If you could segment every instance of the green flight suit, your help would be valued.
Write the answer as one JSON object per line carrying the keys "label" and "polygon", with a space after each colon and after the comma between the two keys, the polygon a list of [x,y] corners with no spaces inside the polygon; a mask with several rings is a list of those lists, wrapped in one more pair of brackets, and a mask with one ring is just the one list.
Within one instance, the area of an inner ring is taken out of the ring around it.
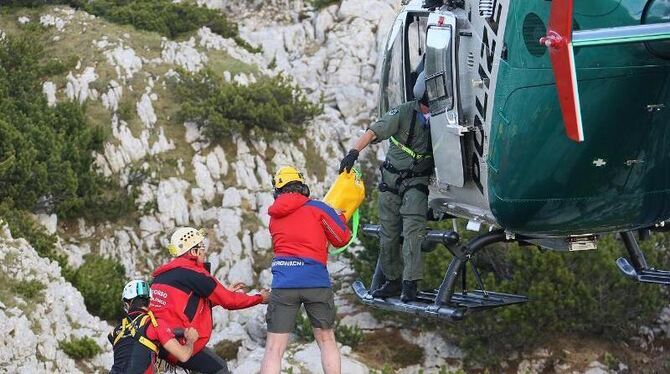
{"label": "green flight suit", "polygon": [[[380,238],[380,262],[382,270],[387,279],[420,280],[423,276],[423,267],[421,255],[421,243],[425,235],[427,208],[427,185],[434,168],[430,130],[421,112],[417,101],[410,101],[391,110],[369,128],[376,134],[376,143],[392,137],[411,151],[408,152],[392,141],[386,156],[385,167],[380,168],[382,173],[380,186],[379,211],[381,229]],[[403,179],[397,171],[411,171],[419,175]],[[412,138],[408,140],[413,117],[415,120]],[[409,153],[413,151],[419,156],[413,158]],[[401,233],[404,238],[401,251]]]}

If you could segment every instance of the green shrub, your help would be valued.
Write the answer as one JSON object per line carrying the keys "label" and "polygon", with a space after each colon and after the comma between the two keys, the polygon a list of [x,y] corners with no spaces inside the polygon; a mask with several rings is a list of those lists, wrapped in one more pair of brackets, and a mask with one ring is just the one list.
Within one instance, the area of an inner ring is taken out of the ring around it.
{"label": "green shrub", "polygon": [[237,44],[253,53],[261,51],[253,47],[239,36],[238,27],[236,23],[229,21],[225,14],[218,10],[210,9],[185,2],[175,3],[170,0],[146,0],[138,1],[116,0],[70,0],[70,5],[81,8],[90,13],[118,24],[129,24],[138,29],[157,32],[172,39],[196,30],[204,26],[208,27],[214,32],[224,37],[234,39]]}
{"label": "green shrub", "polygon": [[[516,245],[509,245],[506,266],[511,276],[506,279],[497,279],[492,272],[485,271],[486,285],[491,290],[527,295],[531,299],[530,303],[472,316],[461,325],[449,330],[459,336],[462,347],[467,350],[471,359],[491,358],[491,363],[495,363],[507,350],[531,350],[547,340],[563,335],[598,336],[610,339],[625,339],[637,332],[638,326],[652,323],[666,302],[660,287],[633,282],[621,275],[615,264],[615,260],[622,255],[622,244],[614,240],[613,236],[607,236],[599,242],[597,251],[578,253],[541,252],[535,248],[521,248]],[[655,247],[667,239],[659,234],[654,240],[642,244],[650,262],[667,268],[667,263]]]}
{"label": "green shrub", "polygon": [[125,191],[117,187],[110,181],[97,174],[92,167],[95,151],[101,151],[104,138],[102,129],[90,126],[85,115],[85,107],[73,102],[61,102],[53,107],[48,106],[41,87],[42,81],[51,74],[61,73],[67,69],[70,63],[50,59],[45,55],[41,38],[43,31],[34,26],[27,26],[19,35],[9,35],[0,42],[0,159],[2,163],[0,178],[0,199],[7,209],[30,211],[55,212],[62,218],[84,217],[90,219],[114,219],[133,210],[133,205]]}
{"label": "green shrub", "polygon": [[293,332],[300,340],[306,342],[310,342],[314,340],[313,329],[309,320],[303,308],[301,308],[298,313],[296,320],[296,324],[295,328]]}
{"label": "green shrub", "polygon": [[117,261],[112,259],[107,259],[97,256],[87,255],[84,264],[75,272],[72,283],[83,295],[86,307],[89,312],[106,320],[119,320],[124,317],[123,305],[121,299],[122,290],[126,281],[124,266]]}
{"label": "green shrub", "polygon": [[59,341],[59,348],[63,350],[67,355],[76,360],[89,359],[94,357],[102,352],[102,350],[94,340],[88,337],[82,337],[84,338],[69,340],[71,341]]}
{"label": "green shrub", "polygon": [[72,2],[68,0],[3,0],[2,6],[25,7],[33,7],[47,5],[68,5]]}
{"label": "green shrub", "polygon": [[45,286],[40,282],[36,280],[32,280],[30,281],[17,281],[17,283],[14,287],[15,292],[22,296],[29,301],[34,302],[40,299],[43,293]]}
{"label": "green shrub", "polygon": [[235,341],[223,340],[214,346],[214,350],[218,356],[228,361],[237,359],[239,349],[242,345],[242,341]]}
{"label": "green shrub", "polygon": [[200,73],[192,74],[181,71],[182,78],[176,89],[183,104],[178,115],[180,120],[196,122],[207,138],[213,141],[220,140],[237,133],[249,134],[252,129],[263,135],[280,136],[287,138],[294,138],[304,134],[304,123],[322,112],[322,106],[309,102],[298,88],[285,76],[269,77],[260,77],[257,82],[245,86],[234,83],[226,83],[209,69]]}
{"label": "green shrub", "polygon": [[306,3],[315,9],[318,10],[322,9],[329,6],[333,4],[339,4],[341,0],[308,0]]}
{"label": "green shrub", "polygon": [[335,329],[335,333],[337,342],[341,343],[350,347],[355,350],[359,344],[362,340],[364,336],[362,329],[357,326],[353,326],[341,325],[338,320]]}

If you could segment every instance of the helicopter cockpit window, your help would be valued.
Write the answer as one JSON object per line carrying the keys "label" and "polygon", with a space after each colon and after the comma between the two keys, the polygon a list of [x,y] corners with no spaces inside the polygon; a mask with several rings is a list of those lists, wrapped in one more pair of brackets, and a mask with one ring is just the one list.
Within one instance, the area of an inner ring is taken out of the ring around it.
{"label": "helicopter cockpit window", "polygon": [[387,47],[384,58],[384,64],[382,74],[381,88],[383,93],[381,99],[380,114],[385,112],[390,108],[396,107],[404,102],[404,84],[403,43],[402,22],[396,22],[392,31],[391,37],[388,41]]}
{"label": "helicopter cockpit window", "polygon": [[431,29],[427,37],[427,47],[428,53],[425,65],[427,80],[427,89],[432,113],[439,113],[453,108],[453,96],[451,91],[453,86],[452,69],[452,56],[451,41],[452,31],[450,27],[441,27],[439,28]]}

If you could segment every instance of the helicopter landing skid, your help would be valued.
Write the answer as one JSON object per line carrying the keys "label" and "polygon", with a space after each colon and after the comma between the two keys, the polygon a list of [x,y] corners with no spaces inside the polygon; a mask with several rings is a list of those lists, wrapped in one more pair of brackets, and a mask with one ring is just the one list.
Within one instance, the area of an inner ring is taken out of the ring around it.
{"label": "helicopter landing skid", "polygon": [[526,302],[527,298],[523,296],[478,290],[464,291],[453,293],[449,304],[435,303],[439,291],[425,292],[419,292],[416,300],[408,302],[402,302],[399,297],[392,297],[383,299],[372,297],[361,281],[356,281],[352,286],[356,295],[362,303],[380,309],[417,315],[425,317],[444,319],[452,321],[459,321],[463,319],[466,313],[489,309]]}
{"label": "helicopter landing skid", "polygon": [[[478,271],[471,261],[473,255],[483,248],[491,244],[508,241],[506,234],[501,230],[496,230],[471,239],[466,245],[458,245],[459,237],[456,233],[449,231],[430,231],[426,233],[425,241],[443,244],[454,256],[448,267],[441,285],[437,290],[420,292],[416,300],[408,302],[403,302],[397,297],[382,299],[372,297],[361,281],[355,282],[352,287],[357,296],[362,303],[382,309],[455,321],[462,320],[466,313],[479,311],[522,303],[529,300],[526,296],[486,291]],[[466,272],[468,261],[480,289],[468,290],[466,281],[467,277]],[[378,262],[370,289],[376,289],[383,283],[384,277]],[[369,235],[378,236],[380,231],[376,225],[365,225],[362,230]],[[456,283],[460,276],[461,282],[461,292],[455,292]]]}
{"label": "helicopter landing skid", "polygon": [[617,259],[616,263],[620,271],[627,277],[638,282],[665,285],[670,285],[670,271],[660,270],[649,267],[643,253],[640,249],[638,244],[632,232],[622,232],[620,235],[629,254],[630,260],[624,257]]}

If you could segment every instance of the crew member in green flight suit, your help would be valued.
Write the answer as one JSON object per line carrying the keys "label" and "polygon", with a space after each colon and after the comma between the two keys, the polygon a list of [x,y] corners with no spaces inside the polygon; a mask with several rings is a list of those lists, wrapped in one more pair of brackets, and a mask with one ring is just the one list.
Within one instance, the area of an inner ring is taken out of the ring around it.
{"label": "crew member in green flight suit", "polygon": [[360,152],[371,143],[377,143],[389,138],[390,144],[384,163],[380,166],[381,174],[379,205],[379,212],[381,228],[380,237],[380,264],[385,281],[380,288],[370,291],[373,297],[383,298],[400,295],[403,302],[415,300],[417,295],[417,283],[423,276],[423,267],[421,253],[421,244],[425,234],[428,206],[427,202],[429,179],[434,170],[429,122],[430,116],[426,89],[425,74],[421,71],[414,87],[415,100],[407,102],[389,111],[376,122],[358,139],[355,145],[341,161],[340,172],[351,169],[357,159]]}

